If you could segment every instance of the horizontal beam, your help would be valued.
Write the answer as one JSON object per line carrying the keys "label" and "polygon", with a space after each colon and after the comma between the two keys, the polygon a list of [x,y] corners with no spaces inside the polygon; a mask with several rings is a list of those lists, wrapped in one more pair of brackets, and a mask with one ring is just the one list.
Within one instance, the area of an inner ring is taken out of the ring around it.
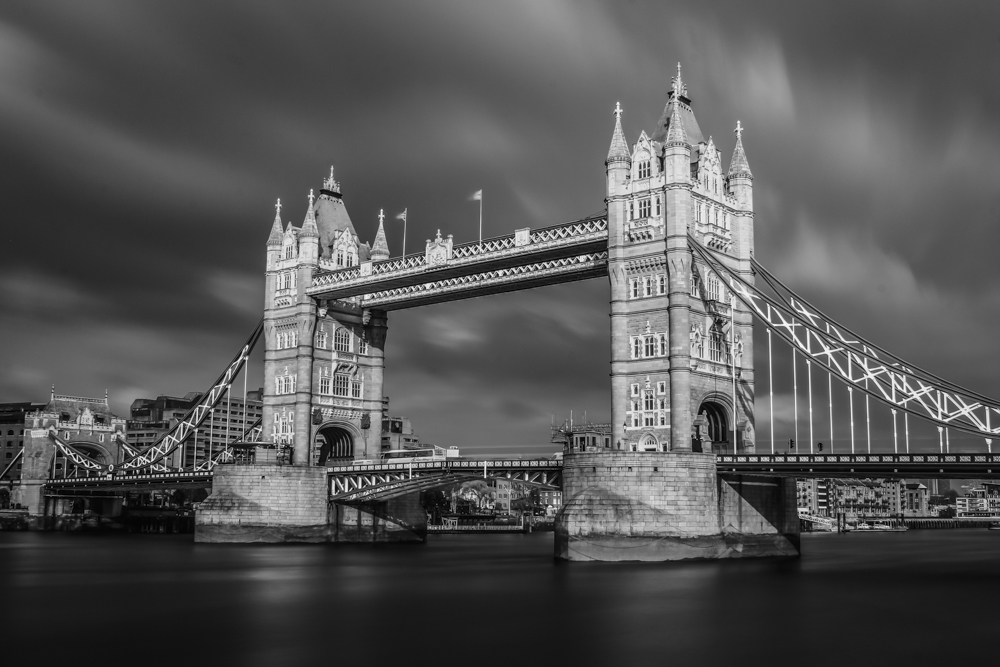
{"label": "horizontal beam", "polygon": [[1000,478],[1000,455],[984,454],[869,454],[837,455],[748,454],[744,455],[717,455],[717,470],[719,474],[747,474],[785,476],[803,478]]}

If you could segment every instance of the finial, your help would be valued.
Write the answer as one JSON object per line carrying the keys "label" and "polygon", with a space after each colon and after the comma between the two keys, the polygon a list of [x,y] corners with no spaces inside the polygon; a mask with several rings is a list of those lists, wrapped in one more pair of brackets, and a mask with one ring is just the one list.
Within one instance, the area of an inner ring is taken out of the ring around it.
{"label": "finial", "polygon": [[742,133],[744,129],[741,125],[741,123],[738,119],[734,132],[737,136],[738,140],[741,140]]}
{"label": "finial", "polygon": [[380,226],[381,226],[384,220],[384,209],[380,209],[380,212],[378,218],[379,218]]}
{"label": "finial", "polygon": [[310,209],[313,205],[314,201],[314,193],[313,189],[310,189],[310,192],[308,197],[309,201]]}
{"label": "finial", "polygon": [[682,95],[687,95],[687,90],[682,80],[681,71],[681,65],[678,61],[677,68],[677,73],[672,82],[672,87],[675,99],[680,97]]}
{"label": "finial", "polygon": [[277,215],[280,215],[281,205],[280,198],[278,198],[275,206]]}
{"label": "finial", "polygon": [[331,182],[334,181],[334,166],[331,165],[330,172],[330,180]]}
{"label": "finial", "polygon": [[623,113],[623,109],[621,107],[619,102],[616,102],[616,107],[613,113],[616,118],[616,119],[620,120],[621,117]]}

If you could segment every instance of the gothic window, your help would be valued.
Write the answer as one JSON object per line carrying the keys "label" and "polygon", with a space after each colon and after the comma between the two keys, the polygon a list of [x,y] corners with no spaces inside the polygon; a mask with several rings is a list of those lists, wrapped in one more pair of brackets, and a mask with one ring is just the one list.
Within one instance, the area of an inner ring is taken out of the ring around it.
{"label": "gothic window", "polygon": [[[666,394],[666,384],[663,380],[657,383],[657,393],[661,395]],[[661,399],[661,409],[663,409],[663,402]]]}
{"label": "gothic window", "polygon": [[325,377],[321,377],[319,384],[319,393],[322,394],[329,395],[331,392],[331,380],[329,376]]}
{"label": "gothic window", "polygon": [[353,250],[349,250],[347,254],[347,267],[355,266],[357,263],[357,258]]}
{"label": "gothic window", "polygon": [[295,347],[298,345],[297,336],[297,331],[294,330],[289,333],[289,347]]}
{"label": "gothic window", "polygon": [[639,218],[648,218],[650,215],[651,206],[650,205],[650,199],[644,198],[639,201]]}
{"label": "gothic window", "polygon": [[325,327],[320,326],[318,333],[317,331],[316,343],[317,347],[322,349],[326,349],[328,340],[328,336]]}
{"label": "gothic window", "polygon": [[650,177],[650,160],[643,160],[638,163],[638,178],[642,179]]}
{"label": "gothic window", "polygon": [[337,328],[334,337],[334,350],[340,352],[350,352],[350,334],[345,328]]}
{"label": "gothic window", "polygon": [[350,376],[342,374],[338,374],[334,376],[334,395],[346,397],[349,395],[350,381]]}
{"label": "gothic window", "polygon": [[661,201],[659,196],[657,196],[655,200],[655,206],[656,216],[660,216],[661,214]]}
{"label": "gothic window", "polygon": [[723,332],[717,329],[713,329],[711,333],[710,342],[710,359],[714,362],[723,363],[726,358],[726,344]]}
{"label": "gothic window", "polygon": [[295,392],[295,377],[290,375],[284,375],[275,377],[275,384],[276,386],[275,393],[280,395],[283,394],[290,394]]}
{"label": "gothic window", "polygon": [[644,414],[644,426],[655,426],[655,420],[656,416],[655,413],[649,412]]}
{"label": "gothic window", "polygon": [[361,389],[362,387],[361,382],[352,382],[351,387],[351,396],[354,398],[361,398]]}
{"label": "gothic window", "polygon": [[721,300],[721,290],[718,278],[714,273],[710,273],[708,277],[707,286],[707,295],[709,300],[717,301]]}
{"label": "gothic window", "polygon": [[693,297],[700,297],[699,286],[699,275],[697,271],[693,270],[691,275],[690,282],[690,295]]}
{"label": "gothic window", "polygon": [[646,394],[644,401],[644,410],[650,411],[655,409],[656,402],[652,392]]}
{"label": "gothic window", "polygon": [[338,249],[337,254],[336,262],[338,267],[344,266],[344,254],[342,249]]}
{"label": "gothic window", "polygon": [[634,202],[630,201],[629,204],[629,219],[631,220],[635,218],[634,211]]}
{"label": "gothic window", "polygon": [[661,295],[665,293],[665,278],[666,278],[664,274],[660,274],[658,277],[658,287],[657,294]]}
{"label": "gothic window", "polygon": [[644,279],[644,296],[648,297],[652,296],[652,280],[649,276]]}
{"label": "gothic window", "polygon": [[656,356],[656,340],[654,336],[650,335],[645,337],[645,357],[651,357]]}
{"label": "gothic window", "polygon": [[[634,382],[631,386],[631,395],[634,396],[638,396],[639,394],[639,384],[635,383]],[[632,410],[636,409],[634,406]]]}
{"label": "gothic window", "polygon": [[368,353],[368,345],[367,341],[363,338],[359,337],[358,342],[358,354],[365,355]]}
{"label": "gothic window", "polygon": [[291,244],[285,245],[285,252],[284,259],[289,259],[293,258],[294,248]]}
{"label": "gothic window", "polygon": [[[632,353],[632,358],[641,358],[642,354],[642,339],[638,337],[633,338]],[[638,385],[633,385],[634,391],[638,391],[637,390]]]}
{"label": "gothic window", "polygon": [[632,298],[639,298],[639,283],[638,279],[633,279],[632,284]]}
{"label": "gothic window", "polygon": [[666,334],[659,334],[659,352],[660,356],[667,356],[667,338]]}

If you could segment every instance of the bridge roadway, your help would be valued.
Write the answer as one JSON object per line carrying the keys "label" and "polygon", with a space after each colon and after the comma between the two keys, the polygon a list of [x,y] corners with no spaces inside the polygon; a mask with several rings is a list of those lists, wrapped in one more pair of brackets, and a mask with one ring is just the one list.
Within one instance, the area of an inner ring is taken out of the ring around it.
{"label": "bridge roadway", "polygon": [[[1000,454],[964,454],[729,454],[717,455],[717,468],[719,473],[817,478],[1000,478]],[[419,462],[397,462],[385,464],[347,465],[328,467],[331,499],[347,502],[378,499],[414,492],[448,483],[482,479],[504,479],[544,488],[562,488],[562,461],[506,459]],[[51,496],[87,495],[91,492],[149,491],[178,488],[211,487],[212,471],[173,471],[140,475],[111,474],[102,476],[47,480],[46,493]]]}

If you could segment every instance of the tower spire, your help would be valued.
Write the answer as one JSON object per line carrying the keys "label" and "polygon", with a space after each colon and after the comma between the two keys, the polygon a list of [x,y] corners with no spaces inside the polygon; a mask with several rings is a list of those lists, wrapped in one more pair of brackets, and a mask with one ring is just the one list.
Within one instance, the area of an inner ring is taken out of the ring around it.
{"label": "tower spire", "polygon": [[620,103],[616,102],[616,106],[613,114],[616,118],[614,131],[607,159],[607,163],[618,161],[629,162],[631,157],[628,146],[623,134],[621,123],[621,117],[623,113]]}
{"label": "tower spire", "polygon": [[373,261],[381,261],[390,258],[390,253],[384,229],[384,209],[380,209],[378,230],[372,246],[370,256]]}
{"label": "tower spire", "polygon": [[282,241],[283,229],[280,217],[281,203],[279,198],[275,204],[276,213],[270,234],[268,238],[267,245],[281,245]]}
{"label": "tower spire", "polygon": [[744,129],[738,119],[734,132],[737,136],[736,144],[728,173],[729,177],[738,176],[748,176],[752,178],[752,174],[749,167],[742,142],[742,134]]}
{"label": "tower spire", "polygon": [[678,66],[678,76],[674,78],[672,86],[673,90],[672,107],[668,130],[665,139],[665,144],[680,143],[687,143],[687,134],[684,128],[680,113],[680,98],[682,94],[682,88],[686,92],[680,79],[680,71]]}
{"label": "tower spire", "polygon": [[305,219],[302,226],[302,235],[319,237],[319,232],[315,217],[314,204],[315,199],[313,190],[311,188],[308,197],[309,203]]}

